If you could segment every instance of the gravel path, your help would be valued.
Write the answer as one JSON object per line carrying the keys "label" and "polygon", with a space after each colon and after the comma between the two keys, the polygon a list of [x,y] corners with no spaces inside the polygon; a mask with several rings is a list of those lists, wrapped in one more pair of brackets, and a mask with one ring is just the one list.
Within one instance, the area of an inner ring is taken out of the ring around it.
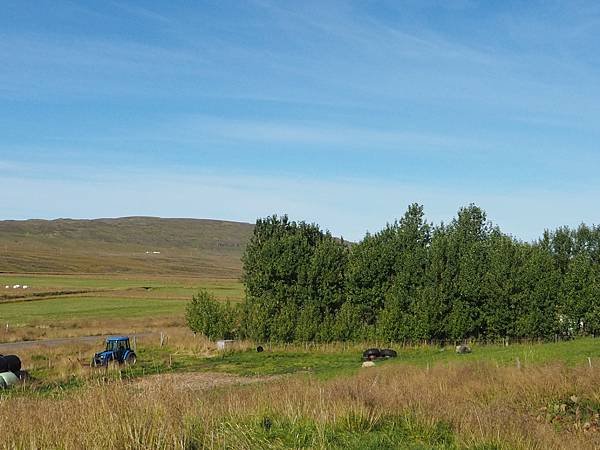
{"label": "gravel path", "polygon": [[[23,341],[7,343],[0,343],[0,354],[4,353],[13,352],[37,346],[55,347],[58,346],[71,343],[90,343],[97,342],[104,340],[105,336],[80,336],[78,337],[60,338],[44,340]],[[131,339],[134,335],[138,338],[152,335],[157,333],[147,332],[149,333],[141,333],[133,335],[128,335]]]}

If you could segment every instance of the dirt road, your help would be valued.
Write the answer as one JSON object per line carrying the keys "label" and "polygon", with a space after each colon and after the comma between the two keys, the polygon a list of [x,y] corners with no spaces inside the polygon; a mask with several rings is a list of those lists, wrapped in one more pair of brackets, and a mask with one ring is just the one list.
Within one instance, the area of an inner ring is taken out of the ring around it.
{"label": "dirt road", "polygon": [[[82,336],[78,337],[62,338],[43,340],[23,341],[7,343],[0,343],[0,354],[6,354],[4,353],[14,352],[32,347],[39,346],[54,347],[66,344],[75,343],[100,343],[104,340],[106,336]],[[141,333],[133,335],[128,335],[132,338],[135,337],[139,338],[153,335],[154,333],[149,332],[147,333]]]}

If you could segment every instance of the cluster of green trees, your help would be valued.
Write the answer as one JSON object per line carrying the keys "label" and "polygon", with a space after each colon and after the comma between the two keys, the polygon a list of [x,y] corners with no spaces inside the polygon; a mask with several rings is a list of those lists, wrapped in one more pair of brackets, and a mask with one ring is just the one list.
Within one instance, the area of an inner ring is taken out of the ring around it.
{"label": "cluster of green trees", "polygon": [[318,226],[274,216],[258,220],[243,260],[246,301],[238,307],[226,307],[216,315],[227,318],[224,334],[246,337],[259,341],[322,341],[367,339],[404,340],[430,340],[550,338],[569,334],[600,334],[600,227],[581,225],[578,229],[561,228],[544,234],[536,243],[524,243],[504,233],[489,222],[484,211],[475,205],[462,208],[450,223],[434,226],[426,221],[422,205],[412,204],[402,218],[375,234],[368,234],[359,244],[349,244],[320,230]]}

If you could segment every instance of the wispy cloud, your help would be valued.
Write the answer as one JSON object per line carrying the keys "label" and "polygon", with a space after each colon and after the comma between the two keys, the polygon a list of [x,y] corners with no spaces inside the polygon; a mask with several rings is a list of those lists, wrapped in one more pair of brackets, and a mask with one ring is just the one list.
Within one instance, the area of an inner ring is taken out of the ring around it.
{"label": "wispy cloud", "polygon": [[330,148],[333,153],[338,149],[360,148],[367,149],[392,149],[410,151],[425,151],[434,148],[450,151],[458,146],[482,148],[482,142],[456,136],[416,132],[399,129],[369,128],[354,126],[315,123],[280,121],[265,121],[226,119],[202,116],[193,116],[179,120],[160,128],[158,136],[175,140],[182,139],[188,142],[201,142],[210,139],[226,139],[230,141],[284,144],[296,146],[306,145]]}
{"label": "wispy cloud", "polygon": [[[493,217],[518,235],[538,234],[538,224],[552,225],[568,214],[575,220],[592,220],[596,201],[600,102],[599,11],[594,2],[522,4],[435,1],[371,2],[282,2],[257,0],[243,3],[204,3],[145,4],[54,2],[33,6],[16,2],[0,19],[0,104],[1,126],[0,161],[3,213],[18,215],[120,215],[136,213],[207,216],[252,220],[255,216],[283,210],[355,237],[397,216],[410,201],[424,201],[434,219],[448,219],[459,205],[478,200]],[[73,192],[80,192],[91,201],[73,199]],[[575,185],[579,196],[569,203]]]}
{"label": "wispy cloud", "polygon": [[121,2],[110,2],[111,5],[116,8],[126,12],[131,15],[136,16],[143,19],[159,22],[163,24],[174,25],[176,21],[163,14],[161,14],[149,8],[141,7],[143,6],[129,4],[125,4]]}
{"label": "wispy cloud", "polygon": [[[543,23],[544,28],[534,35],[543,42],[538,45],[529,44],[528,27],[534,28],[539,20],[529,14],[519,16],[503,14],[488,23],[496,33],[511,35],[512,45],[489,39],[468,40],[416,21],[412,25],[367,12],[363,4],[329,3],[282,4],[277,2],[256,2],[261,7],[244,9],[253,13],[245,23],[252,31],[268,24],[272,39],[236,39],[236,33],[243,35],[238,23],[213,16],[214,23],[204,26],[198,14],[175,18],[173,10],[155,11],[145,7],[126,5],[113,6],[131,15],[161,22],[161,27],[153,28],[154,40],[145,42],[122,36],[101,39],[97,37],[3,33],[0,43],[0,59],[8,62],[0,75],[0,95],[25,98],[50,96],[122,99],[129,96],[157,99],[211,98],[260,100],[337,106],[384,112],[396,110],[404,103],[432,108],[451,107],[460,112],[484,111],[500,115],[540,115],[560,112],[574,122],[600,111],[600,89],[594,87],[599,69],[577,53],[573,43],[552,52],[545,49],[544,44],[555,45],[551,26],[556,20]],[[400,17],[408,7],[391,5]],[[591,18],[585,28],[594,29]]]}
{"label": "wispy cloud", "polygon": [[6,176],[6,172],[11,171],[18,170],[21,166],[21,165],[15,162],[11,161],[6,161],[0,160],[0,172],[4,173],[0,174],[0,177],[5,176]]}
{"label": "wispy cloud", "polygon": [[287,214],[296,219],[317,222],[334,233],[353,240],[360,240],[367,230],[373,232],[402,215],[407,205],[416,201],[425,205],[429,220],[436,222],[451,220],[459,207],[474,201],[487,209],[490,219],[517,237],[528,240],[538,238],[546,227],[553,227],[565,224],[576,225],[581,221],[594,222],[598,212],[588,207],[600,192],[590,192],[574,197],[568,192],[545,191],[538,189],[513,189],[509,192],[474,192],[455,188],[435,188],[425,185],[410,183],[376,182],[356,178],[327,181],[312,178],[262,177],[237,173],[221,175],[208,172],[192,175],[139,170],[125,175],[112,172],[92,172],[83,183],[78,180],[61,178],[47,179],[14,176],[0,177],[0,192],[20,192],[19,196],[6,195],[0,197],[1,218],[40,218],[73,217],[84,218],[137,215],[180,217],[217,218],[253,222],[256,218],[276,213]]}

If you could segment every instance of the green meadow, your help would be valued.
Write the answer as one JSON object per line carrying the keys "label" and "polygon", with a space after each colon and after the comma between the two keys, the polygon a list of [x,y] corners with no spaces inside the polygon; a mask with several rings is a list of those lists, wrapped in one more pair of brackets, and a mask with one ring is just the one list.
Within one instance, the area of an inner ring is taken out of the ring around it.
{"label": "green meadow", "polygon": [[[243,298],[243,285],[237,280],[220,280],[185,277],[169,277],[65,275],[50,275],[12,274],[0,276],[0,342],[102,334],[118,329],[127,332],[163,328],[168,325],[184,326],[184,314],[186,305],[197,291],[204,288],[221,301],[238,302]],[[27,285],[27,289],[12,289],[14,284]]]}

